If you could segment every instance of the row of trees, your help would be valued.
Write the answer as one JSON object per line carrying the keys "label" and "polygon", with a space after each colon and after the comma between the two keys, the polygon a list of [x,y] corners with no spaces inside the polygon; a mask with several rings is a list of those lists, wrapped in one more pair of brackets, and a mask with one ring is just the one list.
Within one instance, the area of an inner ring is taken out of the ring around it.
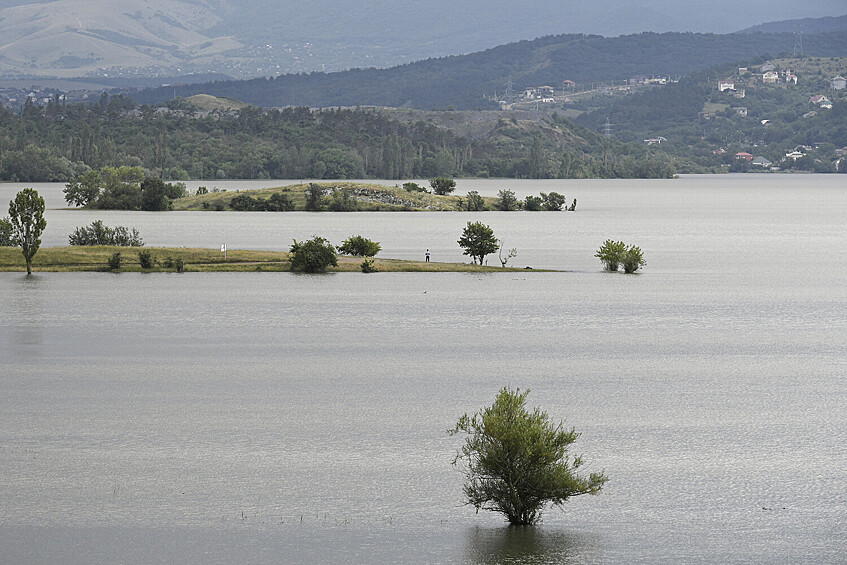
{"label": "row of trees", "polygon": [[119,168],[105,167],[97,171],[90,171],[71,180],[64,189],[65,199],[69,205],[108,210],[129,210],[164,211],[172,209],[172,201],[188,195],[185,185],[181,183],[166,183],[160,179],[148,177],[141,168],[124,166]]}

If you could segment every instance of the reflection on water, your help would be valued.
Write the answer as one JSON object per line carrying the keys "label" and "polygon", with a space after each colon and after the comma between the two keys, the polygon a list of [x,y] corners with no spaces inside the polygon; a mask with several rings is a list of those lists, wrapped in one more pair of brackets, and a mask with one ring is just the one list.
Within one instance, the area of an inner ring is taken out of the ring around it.
{"label": "reflection on water", "polygon": [[464,551],[464,563],[482,565],[596,563],[602,561],[602,546],[597,536],[585,533],[579,533],[558,529],[548,529],[541,526],[523,527],[505,526],[498,528],[489,528],[477,527],[468,529]]}
{"label": "reflection on water", "polygon": [[10,313],[2,312],[4,320],[19,319],[21,323],[4,325],[9,333],[10,345],[9,351],[15,361],[28,358],[42,349],[44,338],[44,329],[43,318],[45,314],[43,302],[39,298],[41,290],[45,282],[43,279],[45,275],[34,273],[30,275],[23,273],[9,273],[8,278],[12,283],[6,290],[11,299],[9,303],[11,308]]}

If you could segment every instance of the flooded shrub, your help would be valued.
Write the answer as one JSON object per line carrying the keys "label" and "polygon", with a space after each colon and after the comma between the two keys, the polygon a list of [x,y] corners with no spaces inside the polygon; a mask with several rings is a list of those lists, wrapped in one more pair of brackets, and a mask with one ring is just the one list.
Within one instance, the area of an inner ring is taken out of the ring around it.
{"label": "flooded shrub", "polygon": [[605,270],[612,272],[617,271],[620,263],[626,250],[626,245],[621,241],[616,242],[608,238],[601,246],[594,257],[598,257],[604,265]]}
{"label": "flooded shrub", "polygon": [[578,456],[573,457],[568,453],[570,446],[581,435],[573,429],[565,428],[563,423],[555,423],[540,407],[530,411],[526,406],[527,391],[513,390],[503,387],[492,405],[470,416],[466,414],[460,417],[454,429],[448,431],[451,435],[464,434],[467,438],[453,461],[454,466],[462,462],[465,478],[464,493],[468,503],[478,509],[490,510],[503,514],[512,525],[532,525],[540,519],[545,506],[549,503],[561,507],[570,497],[587,494],[598,494],[608,479],[603,473],[592,473],[586,477],[577,474],[577,469],[583,465],[583,460]]}
{"label": "flooded shrub", "polygon": [[646,260],[644,260],[642,250],[638,247],[633,245],[626,249],[621,261],[624,269],[624,272],[630,274],[635,272],[642,266],[646,265]]}

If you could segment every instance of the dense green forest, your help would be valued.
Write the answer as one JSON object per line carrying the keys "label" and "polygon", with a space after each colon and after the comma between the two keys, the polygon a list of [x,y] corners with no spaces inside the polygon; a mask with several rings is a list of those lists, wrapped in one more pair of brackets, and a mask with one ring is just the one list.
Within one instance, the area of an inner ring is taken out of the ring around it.
{"label": "dense green forest", "polygon": [[[622,141],[636,142],[650,139],[665,138],[656,150],[680,157],[681,172],[717,171],[730,166],[732,170],[744,170],[750,168],[733,157],[741,151],[765,158],[781,168],[833,172],[837,169],[836,161],[843,155],[837,149],[847,146],[847,98],[844,91],[831,90],[830,79],[837,74],[847,74],[847,58],[809,58],[780,58],[774,61],[778,69],[792,69],[798,78],[797,84],[787,84],[784,79],[776,84],[763,84],[757,68],[765,61],[761,60],[718,66],[683,79],[679,83],[608,101],[606,106],[579,116],[577,123],[593,129],[599,128],[608,120],[614,124],[615,136]],[[733,79],[738,91],[744,90],[744,98],[735,96],[733,91],[718,92],[718,80]],[[820,94],[832,102],[832,108],[822,107],[809,99]],[[800,146],[806,158],[786,160],[784,156]],[[749,67],[750,71],[739,75],[738,67]]]}
{"label": "dense green forest", "polygon": [[[551,36],[508,44],[473,54],[426,60],[387,69],[355,69],[341,72],[299,74],[239,81],[220,81],[139,91],[131,95],[139,102],[148,104],[163,102],[175,96],[187,97],[200,93],[232,98],[263,107],[275,107],[305,105],[315,107],[369,105],[426,109],[439,108],[476,109],[496,107],[495,102],[485,99],[503,91],[507,81],[511,80],[516,88],[543,85],[559,85],[567,79],[579,82],[619,80],[638,75],[685,75],[722,63],[790,52],[796,39],[792,33],[746,34],[643,33],[612,38],[577,34]],[[804,46],[807,54],[819,56],[847,55],[847,31],[804,36]]]}
{"label": "dense green forest", "polygon": [[78,104],[65,106],[56,100],[45,107],[27,105],[19,115],[0,109],[0,180],[33,181],[66,181],[100,167],[141,167],[147,177],[177,180],[227,178],[301,178],[334,179],[377,178],[399,179],[444,176],[488,176],[525,178],[670,177],[675,171],[672,160],[639,145],[611,141],[561,118],[538,124],[503,118],[495,131],[496,139],[467,139],[430,124],[397,121],[368,109],[329,109],[314,111],[304,107],[266,110],[250,106],[237,110],[205,111],[180,98],[163,107],[137,106],[129,97],[104,95],[99,103],[89,106]]}

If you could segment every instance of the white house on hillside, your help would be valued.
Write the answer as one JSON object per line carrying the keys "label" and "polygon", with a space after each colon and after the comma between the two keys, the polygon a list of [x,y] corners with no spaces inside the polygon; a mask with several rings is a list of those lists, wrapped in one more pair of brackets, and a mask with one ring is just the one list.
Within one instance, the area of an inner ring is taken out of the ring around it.
{"label": "white house on hillside", "polygon": [[847,79],[839,75],[831,79],[831,88],[834,90],[844,90],[847,86]]}
{"label": "white house on hillside", "polygon": [[718,84],[719,92],[723,92],[727,90],[735,90],[734,81],[728,80],[721,80]]}

